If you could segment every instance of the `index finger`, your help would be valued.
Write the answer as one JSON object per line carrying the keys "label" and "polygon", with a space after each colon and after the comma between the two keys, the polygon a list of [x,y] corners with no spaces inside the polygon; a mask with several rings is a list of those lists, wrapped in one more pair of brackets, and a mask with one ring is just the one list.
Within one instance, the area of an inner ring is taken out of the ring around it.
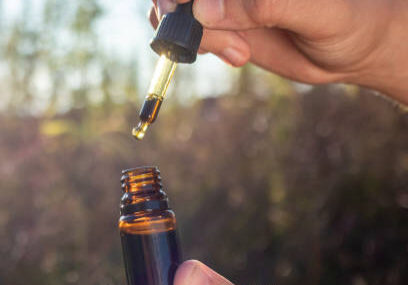
{"label": "index finger", "polygon": [[[314,37],[325,36],[341,29],[346,25],[350,25],[354,15],[353,10],[353,5],[354,1],[340,0],[276,0],[195,0],[193,10],[195,16],[206,28],[226,30],[242,30],[263,27],[277,27],[286,29],[303,35],[309,37]],[[189,2],[188,0],[176,0],[177,3],[184,3]]]}

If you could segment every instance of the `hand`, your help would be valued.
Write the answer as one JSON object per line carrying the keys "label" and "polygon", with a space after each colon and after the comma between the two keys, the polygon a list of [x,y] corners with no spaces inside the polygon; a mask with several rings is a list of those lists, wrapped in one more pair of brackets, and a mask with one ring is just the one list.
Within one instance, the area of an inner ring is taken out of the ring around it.
{"label": "hand", "polygon": [[174,281],[174,285],[233,285],[232,283],[217,273],[215,272],[205,265],[198,261],[192,260],[183,263],[178,269]]}
{"label": "hand", "polygon": [[[404,0],[244,0],[196,0],[193,9],[195,16],[205,27],[201,52],[212,52],[234,66],[241,66],[250,61],[268,70],[297,81],[313,84],[335,82],[342,82],[358,84],[379,90],[403,102],[408,103],[408,34],[406,30],[408,23],[408,2]],[[157,25],[158,19],[164,14],[173,10],[178,3],[190,2],[188,0],[154,0],[155,8],[150,15],[153,25]]]}

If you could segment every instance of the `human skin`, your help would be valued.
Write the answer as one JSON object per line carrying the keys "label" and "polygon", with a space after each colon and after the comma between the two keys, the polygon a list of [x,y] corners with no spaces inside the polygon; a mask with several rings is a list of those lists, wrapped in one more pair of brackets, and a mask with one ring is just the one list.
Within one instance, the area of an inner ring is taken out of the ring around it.
{"label": "human skin", "polygon": [[174,281],[174,285],[234,285],[232,283],[199,261],[194,260],[190,260],[183,263],[178,269]]}
{"label": "human skin", "polygon": [[[237,67],[251,62],[265,69],[296,81],[312,84],[343,82],[360,85],[379,91],[407,105],[408,102],[408,1],[403,0],[249,0],[195,0],[193,10],[195,16],[205,27],[200,52],[211,52],[230,64]],[[173,11],[178,3],[186,3],[190,0],[153,0],[154,6],[150,14],[152,25],[157,26],[158,18],[167,13]]]}
{"label": "human skin", "polygon": [[[297,81],[314,84],[341,82],[356,84],[377,90],[403,103],[408,105],[408,0],[194,0],[193,12],[198,21],[204,26],[204,34],[200,49],[200,53],[211,52],[230,64],[237,67],[251,62],[267,70]],[[176,274],[174,285],[232,285],[229,281],[198,261],[186,261],[179,268]],[[158,24],[158,20],[165,14],[174,10],[177,4],[189,2],[191,0],[153,0],[154,6],[150,12],[150,20],[155,28]]]}

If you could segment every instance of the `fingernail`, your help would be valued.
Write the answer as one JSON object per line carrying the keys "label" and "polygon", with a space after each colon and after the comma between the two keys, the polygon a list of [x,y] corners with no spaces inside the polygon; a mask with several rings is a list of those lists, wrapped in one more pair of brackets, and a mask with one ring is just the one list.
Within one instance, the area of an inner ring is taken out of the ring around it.
{"label": "fingernail", "polygon": [[222,51],[222,58],[228,62],[233,65],[241,65],[245,61],[245,57],[243,53],[240,51],[234,48],[229,47]]}
{"label": "fingernail", "polygon": [[206,26],[210,27],[215,25],[222,20],[225,16],[225,0],[207,0],[205,1],[201,0],[197,0],[194,7],[194,13],[199,22]]}
{"label": "fingernail", "polygon": [[167,0],[165,1],[158,1],[158,15],[160,20],[165,14],[172,12],[176,9],[177,5],[176,1],[172,0]]}
{"label": "fingernail", "polygon": [[202,269],[197,262],[190,262],[190,261],[183,264],[180,269],[179,267],[180,272],[177,272],[176,279],[174,283],[174,284],[181,285],[205,285],[209,284],[209,280],[207,275]]}

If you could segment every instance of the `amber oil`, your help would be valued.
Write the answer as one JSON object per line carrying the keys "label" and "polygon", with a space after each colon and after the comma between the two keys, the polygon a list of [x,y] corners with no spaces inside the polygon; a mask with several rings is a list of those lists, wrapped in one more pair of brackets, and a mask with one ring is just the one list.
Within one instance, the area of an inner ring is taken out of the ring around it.
{"label": "amber oil", "polygon": [[119,222],[119,227],[122,245],[127,281],[127,285],[172,285],[176,270],[181,261],[181,256],[178,244],[178,240],[176,232],[176,220],[174,212],[169,208],[167,195],[163,190],[161,181],[160,172],[157,167],[141,167],[122,171],[121,183],[123,194],[121,201],[121,216]]}
{"label": "amber oil", "polygon": [[139,115],[140,121],[137,127],[132,130],[132,134],[137,140],[141,140],[144,138],[146,131],[151,124],[154,123],[158,116],[160,109],[162,103],[164,99],[170,82],[174,74],[177,63],[169,59],[164,55],[162,55],[159,60],[157,64],[149,87],[148,94],[145,100]]}

